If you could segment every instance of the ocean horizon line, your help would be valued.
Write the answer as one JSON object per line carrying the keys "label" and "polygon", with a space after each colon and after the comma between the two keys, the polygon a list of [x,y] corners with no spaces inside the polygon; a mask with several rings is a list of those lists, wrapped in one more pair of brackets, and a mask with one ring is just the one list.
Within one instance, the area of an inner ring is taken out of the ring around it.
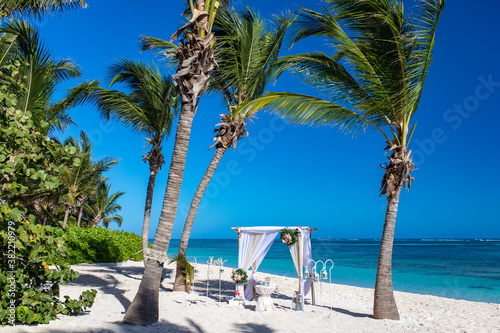
{"label": "ocean horizon line", "polygon": [[[492,242],[500,241],[500,238],[492,238],[488,237],[480,238],[445,238],[441,237],[439,238],[395,238],[394,241],[494,241]],[[316,241],[329,241],[333,240],[348,241],[380,241],[381,238],[338,238],[316,238],[312,237],[311,240]],[[237,240],[237,237],[225,238],[210,238],[190,238],[190,240]],[[180,241],[180,238],[170,238],[173,240]],[[149,241],[153,241],[155,238],[149,238]]]}

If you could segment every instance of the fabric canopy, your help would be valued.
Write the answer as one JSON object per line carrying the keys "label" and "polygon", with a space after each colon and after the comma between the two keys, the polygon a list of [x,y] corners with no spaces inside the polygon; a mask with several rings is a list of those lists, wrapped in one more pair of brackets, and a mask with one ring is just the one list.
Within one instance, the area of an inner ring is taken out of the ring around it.
{"label": "fabric canopy", "polygon": [[[272,245],[276,236],[284,227],[242,227],[235,229],[240,233],[238,261],[238,267],[247,270],[252,268],[252,274],[245,290],[245,299],[251,300],[253,296],[253,290],[256,284],[257,278],[256,273],[262,261]],[[310,239],[311,229],[302,227],[285,227],[293,230],[297,230],[301,233],[300,244],[297,242],[289,247],[295,266],[298,277],[299,277],[300,289],[305,295],[309,292],[312,281],[312,257]],[[304,283],[302,279],[303,265],[305,263],[311,276]],[[302,264],[299,264],[299,258],[302,254]]]}

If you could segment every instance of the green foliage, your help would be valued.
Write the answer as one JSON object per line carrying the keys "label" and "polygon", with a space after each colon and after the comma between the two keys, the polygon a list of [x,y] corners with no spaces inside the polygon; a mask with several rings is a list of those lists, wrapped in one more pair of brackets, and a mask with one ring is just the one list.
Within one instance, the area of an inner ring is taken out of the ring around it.
{"label": "green foliage", "polygon": [[88,228],[70,227],[64,230],[59,228],[57,234],[66,238],[67,253],[64,257],[59,257],[54,262],[58,264],[66,263],[71,264],[85,263],[122,262],[130,259],[138,261],[142,261],[142,248],[141,237],[133,233],[123,231],[111,230],[102,227]]}
{"label": "green foliage", "polygon": [[[267,85],[274,77],[275,67],[286,31],[294,21],[294,17],[290,13],[274,16],[273,20],[267,21],[262,18],[258,12],[252,11],[248,6],[241,10],[224,8],[220,10],[215,20],[214,29],[216,36],[216,60],[220,69],[211,74],[210,90],[220,92],[230,108],[229,112],[233,113],[236,107],[243,103],[250,101],[262,96]],[[250,111],[244,115],[240,115],[240,120],[250,116],[254,113]]]}
{"label": "green foliage", "polygon": [[235,283],[243,284],[247,284],[248,282],[248,275],[244,269],[239,268],[234,270],[233,271],[231,277],[234,282],[235,280]]}
{"label": "green foliage", "polygon": [[186,257],[181,254],[177,254],[174,258],[169,261],[169,264],[175,262],[177,262],[181,264],[182,270],[182,274],[183,280],[187,281],[186,282],[186,289],[188,293],[190,293],[193,280],[194,280],[194,268],[191,264],[186,258]]}
{"label": "green foliage", "polygon": [[[37,218],[31,212],[43,217],[46,200],[55,194],[60,185],[59,179],[65,165],[74,163],[73,152],[45,136],[33,124],[31,112],[18,110],[16,95],[8,90],[8,85],[4,84],[0,88],[0,169],[2,176],[0,183],[0,245],[3,254],[0,258],[0,324],[25,323],[29,324],[46,323],[56,318],[57,314],[76,314],[91,306],[97,292],[93,290],[83,293],[78,300],[73,300],[66,296],[63,302],[59,297],[59,283],[65,284],[77,278],[79,274],[72,270],[68,264],[59,265],[54,269],[49,269],[45,262],[57,260],[66,254],[66,250],[63,237],[59,237],[55,228],[36,224]],[[18,82],[19,70],[23,65],[19,62],[1,66],[0,72],[2,82]],[[45,127],[49,124],[41,122],[40,127]]]}
{"label": "green foliage", "polygon": [[63,301],[59,297],[59,284],[65,284],[76,279],[80,275],[66,264],[56,266],[54,270],[49,268],[45,263],[63,257],[66,253],[64,238],[58,236],[55,228],[34,223],[35,219],[32,215],[27,218],[20,209],[10,207],[7,202],[0,205],[0,244],[3,254],[0,258],[0,323],[4,325],[17,323],[36,324],[47,323],[51,320],[56,319],[57,314],[76,314],[92,306],[97,291],[93,289],[85,291],[76,301],[65,295]]}
{"label": "green foliage", "polygon": [[[82,142],[77,141],[63,145],[59,141],[48,138],[46,134],[56,120],[37,116],[38,112],[46,113],[48,106],[41,102],[39,107],[27,102],[35,99],[26,98],[28,90],[32,92],[23,82],[26,78],[26,68],[32,67],[27,62],[16,59],[9,33],[0,34],[0,143],[0,172],[3,177],[0,178],[0,199],[9,202],[12,207],[22,206],[28,210],[26,214],[34,214],[38,223],[58,226],[65,212],[72,213],[80,212],[95,192],[98,183],[103,179],[102,173],[118,162],[113,158],[105,158],[94,162],[91,158],[91,141],[82,133]],[[86,220],[92,220],[97,216],[91,215]],[[41,85],[51,91],[55,87],[49,89],[47,85]]]}
{"label": "green foliage", "polygon": [[87,4],[82,0],[3,0],[0,9],[0,19],[14,14],[23,15],[30,15],[39,18],[47,14],[54,12],[63,12],[75,9],[87,7]]}
{"label": "green foliage", "polygon": [[[60,185],[60,177],[64,164],[71,164],[75,162],[71,152],[47,137],[35,128],[29,111],[21,111],[16,108],[17,100],[14,94],[10,93],[5,85],[0,88],[0,142],[3,142],[0,146],[0,172],[3,176],[0,180],[0,200],[4,200],[10,203],[12,207],[24,206],[29,212],[38,216],[42,206],[41,200],[50,196]],[[2,78],[16,83],[15,66],[11,66],[11,70],[7,72],[2,72]],[[48,123],[41,123],[42,127],[47,127]]]}
{"label": "green foliage", "polygon": [[280,231],[280,238],[284,244],[288,245],[292,245],[296,243],[297,241],[296,232],[293,230],[286,228],[285,228]]}

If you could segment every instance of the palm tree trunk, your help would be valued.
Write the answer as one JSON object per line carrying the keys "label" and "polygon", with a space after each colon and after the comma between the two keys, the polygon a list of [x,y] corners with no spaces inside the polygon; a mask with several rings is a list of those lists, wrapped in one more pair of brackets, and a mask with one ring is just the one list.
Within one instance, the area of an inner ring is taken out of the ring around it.
{"label": "palm tree trunk", "polygon": [[[207,16],[202,16],[190,32],[184,31],[185,39],[181,46],[176,52],[176,57],[179,61],[178,69],[173,78],[179,91],[182,101],[173,153],[161,215],[151,250],[166,254],[168,249],[176,213],[183,177],[190,137],[192,123],[200,97],[206,90],[211,71],[216,67],[212,46],[215,36],[211,33],[206,35],[198,30],[206,26]],[[142,280],[137,293],[126,313],[123,321],[128,324],[137,325],[147,325],[157,322],[159,309],[158,301],[160,281],[163,267],[163,262],[148,257]],[[197,0],[197,8],[204,9],[205,0]],[[173,37],[177,38],[175,33]]]}
{"label": "palm tree trunk", "polygon": [[66,228],[69,215],[69,209],[66,209],[66,210],[63,223],[62,228],[64,229]]}
{"label": "palm tree trunk", "polygon": [[80,227],[81,219],[83,213],[83,209],[85,204],[84,202],[80,207],[77,223],[77,226]]}
{"label": "palm tree trunk", "polygon": [[399,315],[393,292],[392,279],[392,254],[396,219],[400,195],[402,186],[399,185],[394,194],[388,198],[387,208],[382,238],[377,270],[375,290],[374,301],[374,317],[377,319],[385,319],[400,320]]}
{"label": "palm tree trunk", "polygon": [[[145,253],[148,247],[149,228],[150,220],[150,216],[152,204],[153,194],[154,193],[155,181],[157,174],[156,170],[151,170],[148,184],[144,215],[142,235],[142,241],[143,257]],[[146,259],[144,256],[143,259],[145,265],[146,263]]]}
{"label": "palm tree trunk", "polygon": [[[195,112],[195,101],[188,102],[183,99],[183,104],[181,108],[172,158],[162,210],[159,223],[153,243],[152,249],[165,253],[168,249],[180,192],[190,137],[192,122]],[[164,264],[152,259],[147,259],[145,270],[138,291],[126,313],[123,321],[128,324],[135,325],[149,325],[158,321],[158,314],[159,310],[158,301],[160,282]]]}
{"label": "palm tree trunk", "polygon": [[[197,189],[194,197],[187,217],[185,223],[179,247],[179,255],[186,256],[187,247],[190,235],[196,214],[200,203],[205,191],[207,188],[216,169],[226,150],[224,147],[217,148],[213,158],[208,167]],[[187,291],[186,284],[186,280],[183,279],[182,270],[183,266],[181,262],[177,261],[176,276],[173,291]]]}

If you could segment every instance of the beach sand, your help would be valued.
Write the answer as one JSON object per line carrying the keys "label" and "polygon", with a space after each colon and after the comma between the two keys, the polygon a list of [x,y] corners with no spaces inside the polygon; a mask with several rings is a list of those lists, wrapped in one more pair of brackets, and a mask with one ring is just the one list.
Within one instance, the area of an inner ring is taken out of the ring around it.
{"label": "beach sand", "polygon": [[[372,317],[373,295],[372,289],[333,284],[331,289],[333,306],[330,302],[330,286],[322,283],[322,297],[320,297],[320,287],[316,284],[317,306],[310,305],[310,296],[306,297],[305,312],[291,311],[291,295],[298,285],[298,280],[259,272],[257,277],[261,282],[267,277],[278,287],[272,296],[276,309],[272,312],[255,312],[255,301],[246,302],[246,309],[221,307],[228,302],[219,302],[218,274],[214,274],[210,284],[209,297],[206,296],[206,265],[198,265],[200,272],[195,281],[194,289],[191,294],[180,292],[171,292],[175,265],[166,266],[160,292],[160,310],[158,323],[145,327],[128,326],[121,323],[126,310],[136,293],[142,276],[143,268],[142,262],[129,261],[117,264],[73,265],[73,269],[80,273],[80,277],[70,284],[61,286],[61,294],[76,297],[84,290],[92,288],[99,290],[93,307],[76,316],[61,316],[47,325],[3,327],[0,331],[11,332],[42,332],[46,333],[73,332],[255,332],[415,332],[500,332],[500,305],[449,299],[433,296],[394,292],[401,317],[401,321],[377,320]],[[234,284],[230,279],[231,269],[226,267],[222,277],[222,297],[234,295]]]}

